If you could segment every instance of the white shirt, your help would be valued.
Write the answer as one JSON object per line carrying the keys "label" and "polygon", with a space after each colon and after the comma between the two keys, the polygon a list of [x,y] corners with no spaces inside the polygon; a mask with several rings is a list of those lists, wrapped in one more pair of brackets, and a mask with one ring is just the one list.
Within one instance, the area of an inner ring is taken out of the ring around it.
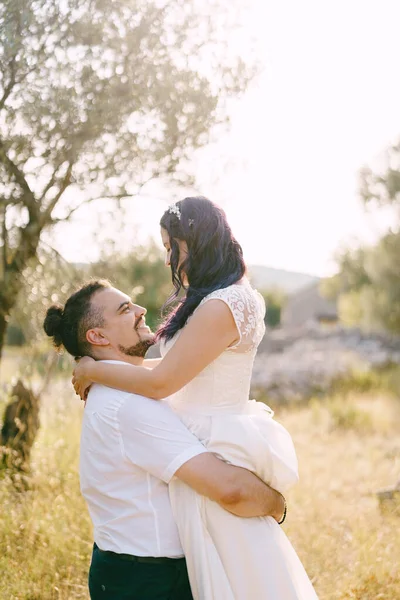
{"label": "white shirt", "polygon": [[140,556],[167,557],[175,558],[184,556],[169,499],[168,484],[178,469],[191,458],[207,450],[189,431],[165,401],[155,401],[142,396],[131,394],[100,385],[94,384],[91,388],[84,411],[81,436],[80,455],[80,479],[81,491],[86,501],[94,527],[94,540],[100,549]]}

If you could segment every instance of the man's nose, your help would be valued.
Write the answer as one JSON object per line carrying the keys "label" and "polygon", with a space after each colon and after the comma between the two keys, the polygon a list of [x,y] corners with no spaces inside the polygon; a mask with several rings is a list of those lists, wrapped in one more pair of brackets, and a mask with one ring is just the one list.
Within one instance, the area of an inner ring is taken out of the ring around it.
{"label": "man's nose", "polygon": [[137,317],[146,315],[147,311],[147,309],[139,305],[135,305],[135,314]]}
{"label": "man's nose", "polygon": [[170,267],[170,258],[168,254],[165,258],[165,265],[166,267]]}

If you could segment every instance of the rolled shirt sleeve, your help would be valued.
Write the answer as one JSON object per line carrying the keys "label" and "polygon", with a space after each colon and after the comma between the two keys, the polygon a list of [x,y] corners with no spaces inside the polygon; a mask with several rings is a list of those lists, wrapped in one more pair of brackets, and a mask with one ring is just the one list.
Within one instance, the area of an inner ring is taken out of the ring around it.
{"label": "rolled shirt sleeve", "polygon": [[124,455],[128,460],[168,484],[178,469],[190,459],[207,451],[202,444],[186,427],[165,401],[158,401],[137,395],[130,395],[125,398],[118,412],[118,420],[121,448]]}

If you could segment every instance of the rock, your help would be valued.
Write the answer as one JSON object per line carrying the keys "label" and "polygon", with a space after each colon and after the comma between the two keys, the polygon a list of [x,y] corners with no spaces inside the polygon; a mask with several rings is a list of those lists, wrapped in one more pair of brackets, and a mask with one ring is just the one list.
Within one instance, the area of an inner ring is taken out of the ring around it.
{"label": "rock", "polygon": [[314,326],[292,329],[283,329],[267,331],[260,345],[255,362],[252,380],[252,388],[278,400],[289,401],[309,397],[318,392],[327,391],[334,380],[349,373],[353,370],[364,371],[391,363],[400,363],[400,339],[380,334],[366,334],[358,330],[339,327],[329,329]]}

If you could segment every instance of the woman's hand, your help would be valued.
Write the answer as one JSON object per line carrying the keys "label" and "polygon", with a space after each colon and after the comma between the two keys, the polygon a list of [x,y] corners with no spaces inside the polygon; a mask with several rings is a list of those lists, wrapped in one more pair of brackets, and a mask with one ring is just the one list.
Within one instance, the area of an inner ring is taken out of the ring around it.
{"label": "woman's hand", "polygon": [[88,368],[91,364],[95,363],[94,359],[86,356],[77,361],[77,364],[73,372],[72,383],[76,393],[82,400],[86,402],[87,397],[90,387],[93,382],[88,375]]}

